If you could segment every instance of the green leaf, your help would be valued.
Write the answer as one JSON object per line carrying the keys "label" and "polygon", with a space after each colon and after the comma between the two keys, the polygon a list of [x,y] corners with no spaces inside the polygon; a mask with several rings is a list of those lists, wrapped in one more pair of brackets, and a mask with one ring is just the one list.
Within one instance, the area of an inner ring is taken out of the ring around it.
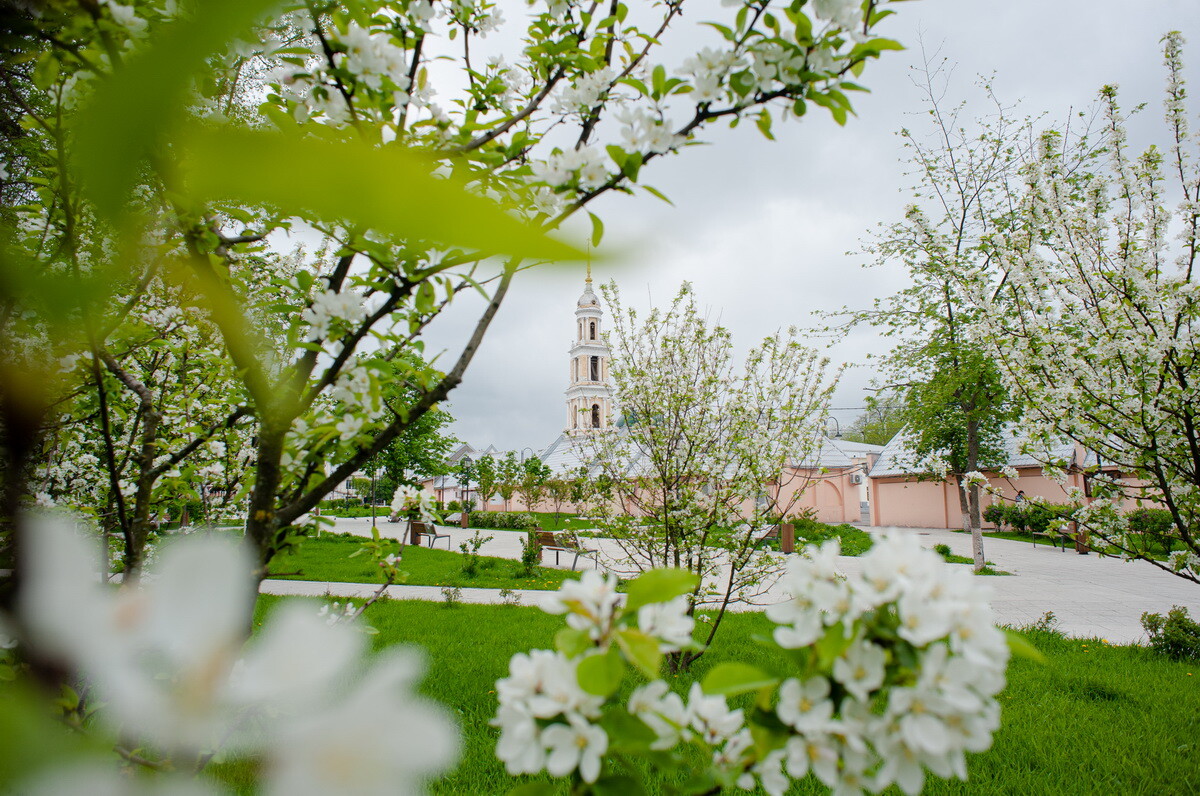
{"label": "green leaf", "polygon": [[590,218],[592,226],[591,245],[594,247],[599,245],[603,235],[604,227],[602,220],[598,216],[590,212],[588,214]]}
{"label": "green leaf", "polygon": [[647,677],[653,679],[658,676],[662,660],[662,655],[657,640],[637,629],[625,629],[618,632],[616,637],[620,648],[627,658],[631,662]]}
{"label": "green leaf", "polygon": [[746,693],[776,686],[780,681],[778,677],[774,677],[751,665],[737,662],[717,664],[706,676],[701,684],[704,693],[730,696]]}
{"label": "green leaf", "polygon": [[[188,98],[193,76],[205,63],[207,57],[224,49],[226,44],[279,4],[275,0],[207,0],[201,10],[155,29],[154,44],[130,57],[112,78],[99,84],[89,102],[81,109],[74,126],[74,159],[80,177],[100,213],[112,218],[119,217],[144,161],[155,152],[166,132],[178,121]],[[313,171],[322,171],[327,164],[313,164]],[[226,152],[227,161],[237,150]]]}
{"label": "green leaf", "polygon": [[1023,658],[1041,664],[1045,664],[1048,662],[1044,655],[1031,643],[1023,636],[1015,631],[1006,629],[1005,632],[1007,643],[1011,652],[1014,656]]}
{"label": "green leaf", "polygon": [[670,199],[656,188],[646,185],[641,185],[640,187],[647,192],[668,204],[674,206]]}
{"label": "green leaf", "polygon": [[575,657],[590,649],[593,645],[591,640],[586,631],[570,628],[563,628],[555,634],[555,648],[568,657]]}
{"label": "green leaf", "polygon": [[843,624],[840,622],[827,628],[824,635],[815,644],[818,657],[818,664],[823,671],[829,669],[833,664],[852,644],[853,638],[846,636]]}
{"label": "green leaf", "polygon": [[606,710],[599,722],[610,738],[609,749],[612,753],[620,751],[641,753],[649,751],[650,747],[658,738],[657,733],[639,718],[628,713],[623,707],[614,705],[614,709]]}
{"label": "green leaf", "polygon": [[[320,141],[281,131],[223,128],[195,128],[183,139],[182,168],[186,189],[200,199],[272,204],[285,212],[334,220],[349,217],[365,227],[403,237],[451,244],[490,254],[499,253],[538,259],[582,259],[582,253],[509,216],[500,206],[470,192],[458,177],[436,178],[431,174],[435,162],[399,145],[376,147],[358,140]],[[230,163],[230,153],[238,153],[237,165]]]}
{"label": "green leaf", "polygon": [[699,581],[696,575],[688,570],[675,568],[653,569],[627,583],[627,599],[624,610],[631,612],[649,603],[666,602],[694,590]]}
{"label": "green leaf", "polygon": [[763,110],[757,117],[757,126],[761,133],[769,140],[774,140],[774,136],[771,130],[772,122],[771,114],[767,110]]}
{"label": "green leaf", "polygon": [[606,697],[615,692],[620,686],[626,670],[625,663],[615,647],[610,647],[607,652],[587,656],[580,661],[577,668],[577,679],[580,686],[586,692],[597,696]]}

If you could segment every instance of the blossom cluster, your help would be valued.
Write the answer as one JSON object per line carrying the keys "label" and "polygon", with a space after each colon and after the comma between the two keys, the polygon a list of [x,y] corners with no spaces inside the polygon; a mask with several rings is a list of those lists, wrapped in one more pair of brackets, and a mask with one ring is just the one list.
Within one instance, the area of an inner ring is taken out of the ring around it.
{"label": "blossom cluster", "polygon": [[[538,650],[512,658],[509,677],[497,682],[499,709],[494,723],[502,729],[496,752],[511,774],[548,773],[592,784],[615,772],[609,749],[642,750],[660,762],[695,760],[674,755],[679,746],[691,747],[710,763],[703,782],[778,795],[810,774],[837,793],[877,792],[896,784],[907,795],[921,792],[928,771],[941,778],[967,778],[965,753],[986,751],[999,724],[998,692],[1003,688],[1009,651],[1006,636],[993,626],[986,590],[967,571],[954,569],[910,535],[889,534],[862,557],[862,573],[846,577],[837,571],[838,541],[832,541],[791,559],[783,583],[791,597],[768,609],[775,645],[790,652],[800,671],[779,678],[742,663],[719,664],[684,697],[652,671],[623,706],[613,698],[619,682],[606,673],[618,646],[626,657],[631,644],[620,636],[633,623],[664,652],[689,645],[692,628],[687,595],[668,596],[630,608],[615,591],[616,582],[593,571],[563,587],[546,609],[567,615],[568,628],[556,638],[557,651]],[[726,696],[755,692],[758,696],[754,713],[730,706]],[[630,602],[637,601],[640,590],[631,583]]]}
{"label": "blossom cluster", "polygon": [[431,494],[417,487],[402,483],[394,492],[391,504],[391,510],[392,516],[408,516],[415,515],[420,521],[432,522],[436,519],[433,513],[434,502]]}
{"label": "blossom cluster", "polygon": [[509,675],[495,684],[500,706],[493,722],[502,732],[495,752],[510,774],[533,774],[544,770],[559,778],[577,772],[584,782],[594,783],[600,774],[603,757],[609,746],[609,733],[599,722],[606,697],[620,682],[596,678],[584,671],[598,663],[616,660],[617,649],[644,642],[651,646],[656,667],[660,654],[691,646],[692,621],[686,596],[665,592],[662,599],[636,606],[624,601],[616,589],[616,577],[588,569],[578,581],[566,581],[544,609],[550,613],[565,614],[575,641],[564,641],[557,650],[535,650],[515,655],[510,662]]}
{"label": "blossom cluster", "polygon": [[773,632],[777,644],[787,649],[817,648],[838,651],[827,671],[805,681],[789,679],[781,685],[776,714],[796,732],[784,748],[787,772],[796,778],[810,771],[832,788],[846,784],[879,791],[894,783],[909,795],[922,790],[925,767],[940,777],[966,777],[965,753],[986,750],[999,723],[999,708],[994,696],[1004,687],[1008,649],[1005,635],[994,627],[985,589],[968,571],[952,569],[910,535],[895,533],[883,537],[862,559],[862,574],[846,578],[836,572],[837,541],[809,548],[805,557],[793,559],[784,580],[792,599],[768,609],[768,617],[781,625]]}
{"label": "blossom cluster", "polygon": [[[264,763],[264,794],[379,793],[385,786],[406,788],[448,767],[457,756],[458,733],[444,710],[418,697],[413,688],[423,666],[414,653],[398,649],[367,662],[365,637],[350,621],[331,621],[302,603],[285,604],[274,612],[244,650],[254,592],[252,557],[228,539],[198,534],[179,539],[165,549],[145,578],[116,590],[103,583],[95,568],[99,557],[90,542],[66,521],[46,514],[31,520],[29,578],[18,608],[32,655],[58,662],[88,682],[104,725],[149,753],[190,761],[224,751],[257,757]],[[127,782],[111,792],[129,792]]]}

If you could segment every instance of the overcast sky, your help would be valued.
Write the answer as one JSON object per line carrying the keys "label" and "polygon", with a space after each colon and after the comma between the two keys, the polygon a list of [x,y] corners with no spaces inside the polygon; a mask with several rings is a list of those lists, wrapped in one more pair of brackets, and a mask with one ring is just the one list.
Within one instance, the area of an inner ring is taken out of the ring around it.
{"label": "overcast sky", "polygon": [[[751,124],[709,132],[710,146],[692,148],[644,168],[640,178],[670,196],[673,207],[644,194],[607,196],[589,208],[605,219],[604,249],[621,254],[595,268],[596,280],[616,279],[626,301],[641,308],[668,301],[685,278],[694,282],[699,300],[728,327],[743,349],[779,327],[814,325],[813,311],[867,307],[872,299],[903,287],[902,271],[861,268],[864,258],[851,254],[871,228],[900,218],[910,193],[897,132],[903,125],[920,130],[921,97],[909,69],[921,62],[921,43],[956,62],[949,98],[980,98],[972,88],[977,75],[995,73],[994,89],[1005,102],[1021,101],[1022,111],[1058,116],[1091,104],[1101,84],[1118,83],[1126,106],[1149,101],[1142,126],[1147,134],[1158,132],[1164,74],[1159,38],[1174,28],[1193,40],[1185,51],[1193,96],[1200,91],[1200,0],[1005,0],[922,0],[901,5],[879,31],[910,47],[870,65],[861,80],[873,93],[854,97],[858,115],[841,129],[815,106],[803,121],[775,127],[777,141],[766,141]],[[584,268],[582,264],[547,266],[518,277],[462,384],[451,396],[452,433],[478,447],[494,444],[501,449],[544,448],[564,429],[569,346],[573,335],[575,302],[583,288]],[[872,375],[868,367],[847,369],[833,404],[843,427],[859,414]],[[480,310],[469,299],[431,331],[427,351],[456,353],[467,316]],[[860,365],[883,344],[865,329],[828,352],[835,361]],[[681,30],[699,47],[708,42],[705,32]],[[691,16],[684,29],[708,17]]]}

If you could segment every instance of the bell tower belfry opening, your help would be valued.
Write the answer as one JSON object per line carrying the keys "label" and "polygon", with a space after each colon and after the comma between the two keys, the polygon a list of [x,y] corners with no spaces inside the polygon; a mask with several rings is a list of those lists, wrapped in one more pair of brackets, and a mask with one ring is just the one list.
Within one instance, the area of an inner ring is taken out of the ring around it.
{"label": "bell tower belfry opening", "polygon": [[576,336],[570,348],[570,383],[566,393],[568,415],[566,430],[568,434],[586,433],[610,427],[612,420],[612,395],[608,380],[610,350],[603,337],[603,313],[597,296],[592,287],[591,269],[588,263],[584,290],[577,303],[576,312]]}

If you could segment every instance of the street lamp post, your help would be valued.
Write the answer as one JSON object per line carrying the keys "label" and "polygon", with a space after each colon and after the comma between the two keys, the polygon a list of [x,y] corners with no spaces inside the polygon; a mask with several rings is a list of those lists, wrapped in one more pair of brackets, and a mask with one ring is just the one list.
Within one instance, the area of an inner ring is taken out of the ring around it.
{"label": "street lamp post", "polygon": [[[826,436],[837,439],[840,439],[842,436],[839,423],[836,417],[831,416],[827,416],[825,421],[826,427]],[[828,426],[831,421],[833,424],[835,433],[829,434],[829,430]]]}

